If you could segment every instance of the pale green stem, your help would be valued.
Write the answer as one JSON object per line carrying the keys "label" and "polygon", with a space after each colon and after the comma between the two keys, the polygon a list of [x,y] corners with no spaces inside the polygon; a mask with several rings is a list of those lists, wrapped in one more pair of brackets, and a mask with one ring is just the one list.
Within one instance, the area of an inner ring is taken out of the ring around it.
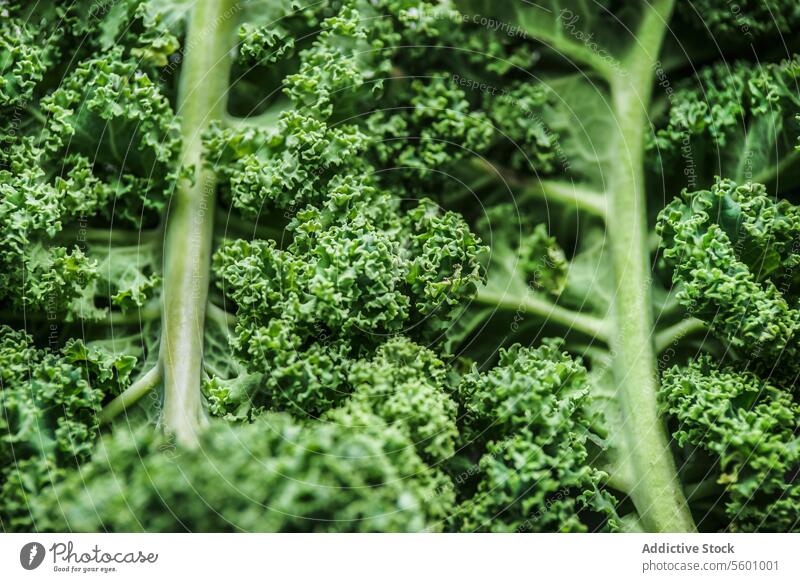
{"label": "pale green stem", "polygon": [[694,531],[695,527],[684,496],[670,449],[664,424],[658,414],[657,396],[658,386],[656,358],[652,334],[653,322],[644,172],[644,132],[648,128],[647,117],[654,79],[654,68],[675,0],[653,0],[646,8],[632,47],[623,62],[626,74],[616,74],[611,84],[613,108],[618,126],[618,135],[612,138],[617,151],[614,162],[609,168],[609,195],[608,230],[616,289],[612,346],[614,357],[614,377],[621,394],[621,410],[633,475],[629,492],[642,521],[651,532]]}
{"label": "pale green stem", "polygon": [[587,213],[601,218],[605,218],[606,206],[604,194],[595,191],[586,186],[570,182],[537,179],[533,180],[521,178],[509,170],[483,160],[479,159],[472,162],[473,166],[491,175],[496,177],[509,186],[520,189],[524,193],[549,202],[553,202],[571,208],[576,208]]}
{"label": "pale green stem", "polygon": [[546,201],[553,201],[565,206],[573,206],[583,211],[601,218],[605,218],[605,196],[573,183],[563,182],[552,180],[534,180],[526,187],[525,192],[536,196]]}
{"label": "pale green stem", "polygon": [[660,318],[663,318],[677,313],[682,307],[678,297],[679,290],[677,287],[670,290],[662,304],[657,306],[657,313]]}
{"label": "pale green stem", "polygon": [[223,327],[235,327],[237,319],[235,315],[228,312],[209,301],[207,307],[207,317],[218,324]]}
{"label": "pale green stem", "polygon": [[162,373],[160,364],[157,364],[101,410],[99,417],[101,424],[106,424],[110,422],[117,416],[134,404],[157,385],[162,380]]}
{"label": "pale green stem", "polygon": [[568,329],[574,329],[599,340],[607,341],[607,335],[604,321],[594,316],[573,311],[553,303],[532,293],[521,296],[509,293],[499,294],[481,289],[475,298],[476,302],[495,307],[507,311],[534,315],[546,321],[556,323]]}
{"label": "pale green stem", "polygon": [[111,326],[134,325],[157,320],[161,315],[160,309],[151,306],[128,312],[117,312],[113,311],[109,312],[107,319]]}
{"label": "pale green stem", "polygon": [[703,331],[707,329],[706,323],[696,318],[687,318],[676,323],[658,332],[655,338],[655,347],[658,354],[671,345],[683,338],[696,332]]}
{"label": "pale green stem", "polygon": [[213,170],[203,165],[201,135],[211,122],[222,118],[226,109],[237,6],[236,0],[196,0],[191,14],[186,42],[184,63],[178,94],[178,112],[182,121],[183,150],[181,163],[195,172],[192,180],[184,180],[178,185],[171,201],[165,245],[164,262],[163,332],[160,355],[163,367],[165,392],[163,423],[166,431],[172,433],[180,444],[193,447],[197,442],[198,430],[205,420],[201,397],[201,390],[204,328],[210,272],[210,259],[216,198],[216,176]]}
{"label": "pale green stem", "polygon": [[545,28],[526,31],[532,36],[551,48],[557,53],[580,65],[585,65],[602,77],[606,79],[610,79],[614,73],[613,67],[601,57],[599,53],[575,42],[563,34],[560,30],[551,32],[544,29]]}
{"label": "pale green stem", "polygon": [[631,480],[617,467],[610,467],[605,469],[608,475],[605,481],[608,486],[624,493],[632,488]]}
{"label": "pale green stem", "polygon": [[655,231],[651,231],[648,235],[648,247],[651,253],[657,253],[661,244],[661,238]]}
{"label": "pale green stem", "polygon": [[259,129],[268,130],[277,128],[280,118],[281,113],[286,109],[287,103],[283,101],[279,102],[262,113],[253,116],[243,117],[238,117],[227,114],[223,115],[223,122],[224,126],[232,129]]}

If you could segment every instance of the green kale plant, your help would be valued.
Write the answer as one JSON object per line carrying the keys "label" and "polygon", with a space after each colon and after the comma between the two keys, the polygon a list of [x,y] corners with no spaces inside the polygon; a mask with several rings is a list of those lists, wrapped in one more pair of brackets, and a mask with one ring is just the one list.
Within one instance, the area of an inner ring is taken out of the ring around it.
{"label": "green kale plant", "polygon": [[800,24],[798,2],[698,0],[490,2],[486,0],[0,0],[0,527],[3,531],[378,532],[800,531],[800,199],[800,46],[792,34]]}

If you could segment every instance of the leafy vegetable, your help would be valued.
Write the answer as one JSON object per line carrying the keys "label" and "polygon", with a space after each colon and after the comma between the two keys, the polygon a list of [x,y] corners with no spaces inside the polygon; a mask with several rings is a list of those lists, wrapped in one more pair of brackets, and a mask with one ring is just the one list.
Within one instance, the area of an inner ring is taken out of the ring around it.
{"label": "leafy vegetable", "polygon": [[719,334],[729,346],[748,351],[746,355],[766,373],[780,373],[792,378],[796,373],[800,312],[798,308],[796,269],[800,262],[796,239],[800,230],[800,209],[784,200],[776,202],[769,198],[763,185],[750,183],[740,186],[729,180],[721,180],[710,190],[684,194],[683,199],[676,199],[661,213],[658,227],[665,247],[664,256],[675,268],[673,279],[683,285],[675,297],[694,315],[710,322],[712,331]]}
{"label": "leafy vegetable", "polygon": [[[368,416],[360,419],[357,430],[340,424],[321,424],[311,427],[298,425],[285,415],[267,414],[249,426],[235,429],[216,420],[204,433],[197,450],[171,455],[173,444],[160,444],[151,431],[143,436],[123,432],[102,443],[97,456],[84,467],[84,477],[75,474],[59,487],[59,500],[66,508],[62,517],[55,499],[41,501],[43,527],[84,531],[276,531],[419,531],[436,528],[447,511],[447,499],[435,495],[439,485],[435,475],[430,473],[401,433]],[[138,491],[135,501],[130,499],[130,491]]]}
{"label": "leafy vegetable", "polygon": [[800,409],[790,394],[765,382],[751,373],[719,368],[706,356],[684,369],[674,368],[664,374],[663,395],[665,409],[677,418],[679,429],[674,433],[679,445],[689,443],[718,457],[717,465],[708,471],[707,482],[716,482],[726,493],[725,510],[739,531],[787,531],[796,527],[797,515],[795,511],[800,493],[795,477],[799,460],[796,430]]}
{"label": "leafy vegetable", "polygon": [[127,385],[136,358],[122,355],[115,356],[99,347],[88,347],[80,340],[69,340],[58,354],[34,348],[31,337],[2,325],[0,329],[0,355],[3,365],[0,369],[0,430],[3,437],[0,453],[0,482],[3,492],[0,513],[4,530],[27,526],[30,519],[30,502],[69,469],[88,459],[99,431],[98,414],[105,399],[122,391]]}
{"label": "leafy vegetable", "polygon": [[800,151],[796,2],[682,1],[519,2],[386,0],[157,0],[0,2],[0,500],[3,531],[654,531],[799,531],[797,362],[800,355]]}
{"label": "leafy vegetable", "polygon": [[[593,427],[593,422],[602,422],[586,407],[588,395],[586,368],[559,350],[558,342],[551,342],[535,350],[525,349],[517,345],[501,352],[498,366],[487,373],[481,374],[476,370],[465,376],[459,389],[466,400],[470,442],[487,441],[486,450],[479,462],[481,472],[475,496],[466,501],[461,517],[463,530],[512,531],[586,531],[589,526],[615,528],[614,498],[600,488],[603,474],[590,466],[587,439],[599,439],[592,430],[603,431],[602,424]],[[592,513],[597,513],[592,524]]]}

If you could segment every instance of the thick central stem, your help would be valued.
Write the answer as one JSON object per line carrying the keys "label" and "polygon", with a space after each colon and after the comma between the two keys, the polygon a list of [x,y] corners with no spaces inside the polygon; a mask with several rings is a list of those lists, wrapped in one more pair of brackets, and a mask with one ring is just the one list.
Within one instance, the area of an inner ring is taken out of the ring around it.
{"label": "thick central stem", "polygon": [[655,66],[674,0],[654,0],[650,8],[646,10],[633,47],[624,62],[624,74],[614,75],[611,85],[613,105],[619,130],[614,142],[617,152],[609,180],[610,208],[608,215],[608,233],[612,251],[616,293],[615,298],[613,347],[615,379],[620,392],[625,434],[634,473],[630,493],[645,526],[651,531],[693,531],[695,527],[680,485],[664,427],[657,410],[658,379],[653,339],[651,284],[648,247],[644,174],[644,132],[648,126],[647,113],[651,97]]}
{"label": "thick central stem", "polygon": [[183,446],[193,446],[197,439],[197,429],[204,419],[200,392],[206,307],[210,274],[210,260],[215,202],[216,176],[212,170],[203,167],[201,134],[213,120],[222,118],[226,108],[234,33],[234,22],[238,6],[236,0],[197,0],[194,5],[183,53],[184,60],[178,98],[178,113],[181,117],[184,146],[181,163],[193,173],[192,180],[183,180],[176,189],[170,205],[164,255],[163,329],[161,349],[165,395],[163,418],[164,427]]}

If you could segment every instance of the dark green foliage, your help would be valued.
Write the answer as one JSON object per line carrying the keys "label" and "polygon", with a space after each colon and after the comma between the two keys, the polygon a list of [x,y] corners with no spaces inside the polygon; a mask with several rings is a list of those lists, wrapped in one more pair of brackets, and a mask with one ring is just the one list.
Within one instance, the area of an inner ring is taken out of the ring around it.
{"label": "dark green foliage", "polygon": [[415,79],[384,101],[382,111],[373,114],[367,118],[367,126],[373,138],[373,145],[370,152],[379,167],[396,167],[401,170],[414,169],[422,172],[422,178],[430,180],[425,174],[470,157],[475,152],[485,148],[493,132],[484,113],[472,110],[464,92],[452,79],[440,74],[424,80]]}
{"label": "dark green foliage", "polygon": [[748,62],[719,63],[701,68],[695,77],[681,81],[667,100],[669,104],[665,117],[656,125],[657,131],[649,136],[649,146],[657,155],[653,157],[654,163],[666,165],[665,173],[670,179],[672,170],[685,176],[678,186],[686,185],[691,189],[710,187],[717,175],[739,182],[753,181],[788,189],[798,184],[796,147],[800,129],[796,116],[800,113],[800,95],[798,91],[798,79],[800,75],[800,58],[794,56],[779,63],[756,64]]}
{"label": "dark green foliage", "polygon": [[492,153],[502,160],[508,160],[507,165],[515,170],[528,173],[532,172],[538,176],[550,175],[562,171],[564,160],[559,160],[559,134],[547,124],[548,110],[552,109],[558,97],[552,89],[527,81],[517,82],[504,89],[501,95],[487,93],[483,95],[484,102],[495,130],[493,135],[495,143]]}
{"label": "dark green foliage", "polygon": [[98,414],[105,398],[119,393],[128,383],[137,358],[122,355],[116,356],[101,348],[88,347],[79,340],[70,340],[58,353],[36,349],[27,334],[0,325],[0,526],[7,531],[15,530],[26,531],[31,525],[28,504],[48,486],[58,480],[66,469],[73,468],[91,456],[99,430]]}
{"label": "dark green foliage", "polygon": [[797,209],[800,65],[790,33],[800,14],[795,2],[694,2],[705,23],[687,2],[420,0],[0,0],[0,527],[13,531],[589,531],[796,530],[798,509],[797,361],[800,357],[800,214]]}
{"label": "dark green foliage", "polygon": [[220,278],[220,287],[236,302],[238,318],[234,345],[251,372],[263,373],[266,400],[279,409],[318,415],[347,395],[348,362],[383,342],[388,335],[404,332],[418,338],[436,338],[446,328],[462,302],[474,292],[483,275],[478,256],[483,247],[458,215],[440,209],[427,199],[403,211],[400,204],[362,179],[335,179],[325,204],[319,208],[309,206],[298,212],[289,227],[294,239],[284,251],[273,241],[237,241],[224,245],[214,258],[214,267]]}
{"label": "dark green foliage", "polygon": [[735,3],[724,0],[681,0],[678,4],[678,12],[685,20],[690,22],[698,29],[707,30],[717,39],[742,38],[752,40],[766,34],[791,33],[800,21],[800,6],[792,0],[740,0]]}
{"label": "dark green foliage", "polygon": [[350,418],[334,417],[329,423],[297,424],[284,415],[268,414],[253,424],[237,428],[217,420],[205,431],[197,451],[176,450],[172,444],[161,440],[149,428],[135,434],[121,430],[101,443],[93,460],[52,492],[60,500],[42,499],[35,503],[36,522],[44,529],[83,531],[215,532],[231,531],[301,532],[306,531],[363,532],[402,531],[437,531],[453,502],[443,474],[427,468],[415,453],[412,445],[400,431],[386,426],[376,417],[360,416],[355,427]]}
{"label": "dark green foliage", "polygon": [[675,270],[674,279],[682,285],[676,296],[691,314],[708,322],[714,332],[732,346],[742,351],[742,357],[757,362],[760,370],[792,379],[795,373],[800,344],[800,310],[798,306],[798,284],[800,209],[784,200],[778,201],[769,198],[763,185],[748,183],[740,186],[730,180],[720,180],[709,190],[685,193],[661,211],[657,231],[662,237],[665,259]]}
{"label": "dark green foliage", "polygon": [[600,488],[604,474],[591,467],[587,441],[598,437],[591,435],[598,420],[587,408],[590,399],[585,368],[562,350],[559,341],[552,341],[535,350],[516,346],[501,351],[498,365],[484,374],[475,370],[464,378],[458,390],[466,404],[466,435],[471,443],[486,442],[486,449],[478,462],[478,482],[476,494],[463,504],[458,514],[461,529],[465,531],[586,531],[591,528],[615,528],[614,498]]}
{"label": "dark green foliage", "polygon": [[[368,2],[360,0],[346,3],[336,14],[329,15],[329,3],[321,3],[281,20],[269,36],[253,30],[241,50],[247,58],[281,59],[293,50],[282,40],[284,31],[303,22],[310,26],[319,25],[305,36],[314,41],[297,55],[297,70],[283,79],[282,89],[292,105],[281,110],[282,102],[262,113],[263,123],[230,128],[215,127],[205,136],[206,159],[228,183],[230,200],[237,209],[249,214],[269,213],[273,205],[292,213],[307,203],[323,204],[332,179],[346,176],[375,174],[375,181],[399,192],[408,186],[408,196],[421,197],[428,195],[424,187],[443,182],[441,174],[475,151],[483,150],[491,138],[491,128],[484,113],[472,107],[463,90],[446,77],[425,67],[415,53],[430,45],[448,45],[448,38],[432,4],[415,2]],[[259,48],[250,43],[262,37],[266,44]]]}
{"label": "dark green foliage", "polygon": [[99,58],[91,59],[82,64],[49,96],[41,102],[49,122],[45,125],[46,149],[55,159],[65,161],[58,173],[73,178],[73,183],[67,181],[62,195],[69,199],[79,197],[72,213],[91,214],[101,211],[108,214],[113,210],[115,219],[139,224],[153,212],[163,209],[168,189],[176,177],[176,164],[180,149],[179,128],[170,105],[156,84],[133,63],[124,61],[119,51],[112,51]]}
{"label": "dark green foliage", "polygon": [[[109,302],[121,307],[142,306],[156,281],[147,250],[140,253],[136,261],[108,252],[95,255],[84,237],[89,221],[145,227],[164,208],[169,189],[178,176],[177,159],[181,142],[171,105],[150,78],[116,50],[78,64],[55,90],[39,102],[45,120],[41,126],[23,102],[11,109],[13,129],[2,133],[5,146],[0,154],[0,267],[0,298],[13,305],[72,319],[97,318],[103,314],[102,306]],[[78,232],[67,236],[61,235],[71,227]],[[131,279],[131,271],[145,269]]]}
{"label": "dark green foliage", "polygon": [[674,367],[664,373],[661,397],[663,411],[675,417],[677,430],[673,433],[679,445],[694,445],[713,455],[718,460],[717,473],[708,468],[711,475],[707,479],[716,479],[724,491],[723,503],[732,530],[786,532],[800,530],[800,518],[797,511],[800,495],[797,471],[800,466],[800,436],[796,433],[800,420],[800,407],[790,394],[751,373],[719,366],[709,357],[704,356],[685,367]]}
{"label": "dark green foliage", "polygon": [[249,128],[244,130],[213,128],[206,136],[207,158],[219,171],[220,175],[230,179],[230,195],[235,208],[255,216],[267,212],[273,205],[291,211],[305,204],[322,202],[330,180],[350,169],[368,172],[367,167],[357,160],[367,147],[367,138],[353,125],[330,126],[326,122],[298,111],[288,111],[281,116],[276,129]]}

